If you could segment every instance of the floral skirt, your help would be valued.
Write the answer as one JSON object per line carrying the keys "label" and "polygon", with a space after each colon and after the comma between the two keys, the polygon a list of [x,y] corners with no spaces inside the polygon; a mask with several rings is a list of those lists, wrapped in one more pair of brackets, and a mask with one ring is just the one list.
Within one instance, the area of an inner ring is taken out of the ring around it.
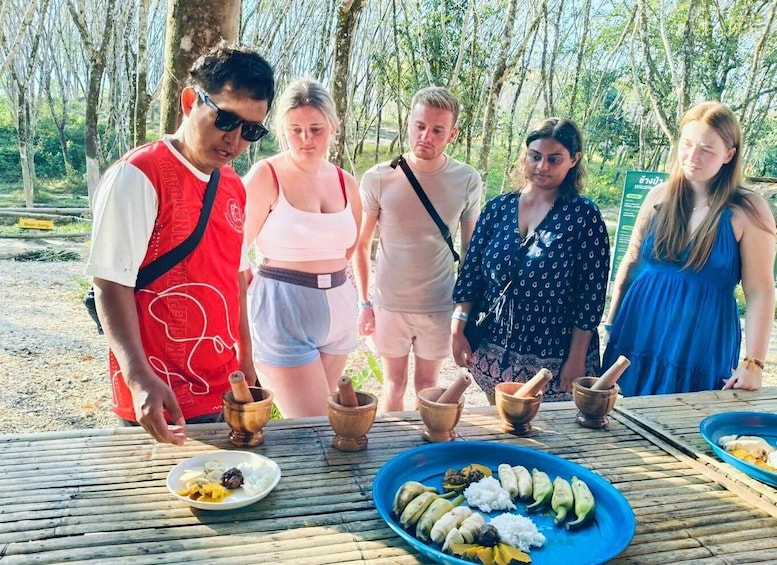
{"label": "floral skirt", "polygon": [[[558,390],[560,369],[566,359],[554,358],[540,358],[534,355],[512,352],[491,343],[484,343],[473,352],[473,367],[471,372],[476,383],[488,395],[495,395],[495,385],[501,382],[525,382],[532,378],[542,368],[548,369],[554,377],[546,386],[543,397],[543,401],[559,401],[572,400],[572,394]],[[586,375],[598,375],[600,371],[600,361],[598,352],[592,350],[586,358]]]}

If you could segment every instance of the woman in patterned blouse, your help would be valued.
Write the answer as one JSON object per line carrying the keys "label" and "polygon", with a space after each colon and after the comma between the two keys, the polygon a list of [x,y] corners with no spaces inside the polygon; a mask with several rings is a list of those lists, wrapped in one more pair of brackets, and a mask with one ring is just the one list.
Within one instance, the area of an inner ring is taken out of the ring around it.
{"label": "woman in patterned blouse", "polygon": [[[493,405],[495,385],[500,382],[516,381],[525,382],[544,366],[554,375],[545,391],[545,400],[567,400],[571,398],[572,382],[575,377],[600,374],[600,358],[597,328],[603,313],[609,264],[609,237],[597,205],[581,195],[583,175],[581,134],[575,124],[568,120],[550,117],[528,133],[516,173],[519,189],[489,201],[479,219],[453,293],[456,306],[452,319],[453,355],[457,365],[469,368],[475,380]],[[480,342],[470,344],[462,332],[473,303],[486,310],[496,303],[495,316],[488,322]],[[511,279],[512,284],[500,299],[500,292]]]}

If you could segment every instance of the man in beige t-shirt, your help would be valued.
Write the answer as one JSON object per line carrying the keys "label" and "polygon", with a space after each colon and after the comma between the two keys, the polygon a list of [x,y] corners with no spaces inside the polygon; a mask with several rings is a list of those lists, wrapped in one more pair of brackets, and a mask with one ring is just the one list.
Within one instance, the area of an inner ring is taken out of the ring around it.
{"label": "man in beige t-shirt", "polygon": [[[414,384],[416,391],[435,386],[443,361],[450,353],[450,317],[453,310],[452,291],[455,280],[455,265],[452,254],[435,223],[417,196],[401,167],[394,169],[386,162],[375,165],[362,176],[360,190],[363,207],[362,225],[354,257],[355,272],[360,302],[359,333],[371,337],[382,360],[385,380],[380,406],[382,412],[403,410],[403,399],[407,383],[410,351],[414,354]],[[419,183],[454,238],[460,226],[462,259],[470,241],[481,206],[482,182],[479,173],[472,167],[453,159],[443,152],[457,134],[458,101],[446,88],[430,87],[417,92],[412,101],[408,132],[411,149],[406,158]],[[372,301],[369,299],[371,248],[376,225],[380,233]]]}

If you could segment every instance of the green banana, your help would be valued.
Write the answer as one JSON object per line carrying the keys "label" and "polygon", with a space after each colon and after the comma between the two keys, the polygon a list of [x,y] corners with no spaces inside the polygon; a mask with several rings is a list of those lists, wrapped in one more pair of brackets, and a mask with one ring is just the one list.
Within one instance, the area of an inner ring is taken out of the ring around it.
{"label": "green banana", "polygon": [[402,527],[407,530],[414,526],[425,511],[434,500],[440,497],[432,492],[425,491],[414,498],[408,503],[400,515],[399,522]]}
{"label": "green banana", "polygon": [[440,497],[436,498],[427,508],[421,516],[416,524],[416,531],[415,536],[422,541],[429,541],[432,528],[439,519],[455,507],[461,504],[465,499],[465,495],[460,495],[451,500]]}
{"label": "green banana", "polygon": [[432,492],[437,493],[437,489],[433,487],[428,487],[417,481],[407,481],[400,486],[395,495],[392,506],[392,514],[396,517],[400,517],[408,503],[423,492]]}
{"label": "green banana", "polygon": [[551,500],[551,507],[555,514],[554,523],[558,525],[564,522],[570,510],[572,510],[574,503],[573,493],[569,482],[560,477],[556,477],[553,482],[553,494]]}
{"label": "green banana", "polygon": [[571,488],[574,498],[574,507],[576,516],[576,520],[566,523],[566,529],[571,530],[580,528],[593,518],[595,511],[595,500],[587,484],[573,475],[571,482]]}
{"label": "green banana", "polygon": [[547,473],[538,470],[535,468],[531,471],[532,477],[532,494],[534,502],[530,504],[526,507],[527,512],[533,512],[538,510],[542,507],[550,502],[553,494],[553,485]]}

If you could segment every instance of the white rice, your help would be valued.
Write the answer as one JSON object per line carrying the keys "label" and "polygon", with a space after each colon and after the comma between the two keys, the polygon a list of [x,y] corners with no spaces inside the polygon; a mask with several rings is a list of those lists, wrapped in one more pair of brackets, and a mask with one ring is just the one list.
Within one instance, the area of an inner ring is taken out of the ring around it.
{"label": "white rice", "polygon": [[277,474],[276,466],[263,462],[258,464],[253,464],[241,463],[236,466],[242,472],[244,480],[242,487],[245,493],[250,496],[256,495],[268,489],[274,480]]}
{"label": "white rice", "polygon": [[498,531],[501,541],[517,548],[524,552],[528,552],[532,546],[541,547],[545,544],[546,539],[544,535],[538,531],[537,527],[531,519],[527,517],[513,514],[504,513],[490,520],[489,524],[493,525]]}
{"label": "white rice", "polygon": [[463,492],[468,504],[472,508],[478,508],[482,511],[487,513],[496,510],[514,510],[515,506],[508,492],[502,488],[498,480],[492,477],[485,477],[479,481],[471,484]]}

